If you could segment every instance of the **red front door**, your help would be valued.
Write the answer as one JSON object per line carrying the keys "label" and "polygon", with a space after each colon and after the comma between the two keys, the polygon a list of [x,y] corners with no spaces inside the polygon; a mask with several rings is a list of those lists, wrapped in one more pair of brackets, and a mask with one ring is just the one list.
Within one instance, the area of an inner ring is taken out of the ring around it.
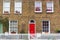
{"label": "red front door", "polygon": [[35,24],[33,23],[34,24],[29,24],[29,33],[31,34],[35,34]]}

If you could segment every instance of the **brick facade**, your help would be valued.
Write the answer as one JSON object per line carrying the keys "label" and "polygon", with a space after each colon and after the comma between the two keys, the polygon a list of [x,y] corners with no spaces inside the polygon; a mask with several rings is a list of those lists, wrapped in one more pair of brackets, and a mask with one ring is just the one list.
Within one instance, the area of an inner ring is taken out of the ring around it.
{"label": "brick facade", "polygon": [[[54,12],[52,13],[47,13],[46,10],[46,0],[42,0],[42,12],[40,13],[35,13],[34,10],[34,4],[35,0],[22,0],[22,14],[16,14],[18,15],[14,14],[14,0],[9,1],[11,2],[10,7],[11,5],[10,10],[10,14],[7,15],[3,14],[3,0],[0,0],[0,16],[7,17],[10,19],[8,20],[18,20],[18,30],[19,34],[22,28],[22,24],[25,24],[24,29],[26,34],[27,32],[28,34],[28,28],[29,20],[34,19],[36,22],[36,32],[38,33],[42,33],[42,20],[50,20],[50,29],[51,33],[55,33],[55,29],[58,28],[59,30],[60,26],[60,18],[59,20],[60,16],[60,12],[59,9],[60,11],[59,4],[59,0],[52,0],[54,3]],[[40,0],[38,0],[35,1],[41,1]],[[47,0],[48,1],[50,0]]]}

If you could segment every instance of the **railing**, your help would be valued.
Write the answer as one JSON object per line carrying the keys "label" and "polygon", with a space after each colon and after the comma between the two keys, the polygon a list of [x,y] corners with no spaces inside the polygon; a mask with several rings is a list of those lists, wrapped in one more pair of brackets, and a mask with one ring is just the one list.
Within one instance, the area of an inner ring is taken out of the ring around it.
{"label": "railing", "polygon": [[0,40],[60,40],[60,34],[35,34],[35,36],[31,36],[30,34],[5,34],[7,35],[3,34],[0,34]]}

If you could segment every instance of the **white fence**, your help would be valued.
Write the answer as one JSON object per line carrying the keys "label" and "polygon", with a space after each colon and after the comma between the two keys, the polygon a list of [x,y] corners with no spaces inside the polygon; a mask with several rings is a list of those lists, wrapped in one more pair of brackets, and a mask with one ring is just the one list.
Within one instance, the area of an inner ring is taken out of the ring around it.
{"label": "white fence", "polygon": [[60,40],[60,34],[42,34],[38,33],[40,34],[36,34],[34,35],[33,33],[32,37],[30,34],[0,34],[0,40]]}

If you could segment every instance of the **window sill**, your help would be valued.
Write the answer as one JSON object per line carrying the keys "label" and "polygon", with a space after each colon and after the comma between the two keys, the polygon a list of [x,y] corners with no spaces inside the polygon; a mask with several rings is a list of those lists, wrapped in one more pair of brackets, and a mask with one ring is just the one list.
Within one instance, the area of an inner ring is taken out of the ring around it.
{"label": "window sill", "polygon": [[50,13],[55,13],[53,12],[49,11],[51,12],[47,11],[48,15]]}
{"label": "window sill", "polygon": [[9,15],[11,13],[3,13],[3,15]]}
{"label": "window sill", "polygon": [[51,34],[48,32],[42,32],[42,34]]}
{"label": "window sill", "polygon": [[42,13],[42,11],[35,11],[35,13]]}

